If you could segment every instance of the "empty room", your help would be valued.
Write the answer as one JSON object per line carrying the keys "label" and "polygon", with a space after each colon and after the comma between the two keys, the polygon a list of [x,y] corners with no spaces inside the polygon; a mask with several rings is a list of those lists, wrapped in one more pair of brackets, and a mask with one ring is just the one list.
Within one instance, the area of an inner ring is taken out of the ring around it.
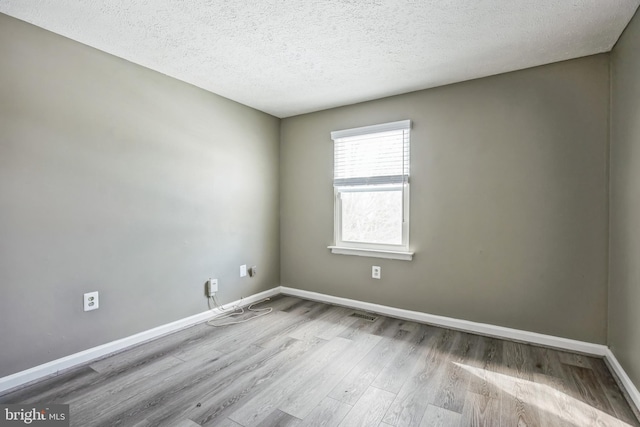
{"label": "empty room", "polygon": [[0,13],[0,425],[228,427],[271,426],[640,426],[640,0],[464,0],[191,1],[1,1]]}

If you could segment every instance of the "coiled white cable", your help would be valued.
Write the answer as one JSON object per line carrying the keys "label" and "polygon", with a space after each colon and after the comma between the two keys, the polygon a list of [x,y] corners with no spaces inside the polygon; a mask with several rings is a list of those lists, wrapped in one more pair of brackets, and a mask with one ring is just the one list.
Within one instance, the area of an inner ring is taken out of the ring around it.
{"label": "coiled white cable", "polygon": [[274,308],[270,307],[254,309],[253,306],[269,300],[271,298],[267,298],[251,304],[247,307],[247,311],[258,313],[254,316],[245,319],[232,321],[224,323],[213,323],[219,320],[237,317],[243,315],[245,312],[244,308],[236,306],[232,308],[226,308],[218,303],[215,295],[208,298],[208,304],[210,309],[213,310],[211,307],[211,300],[213,300],[215,307],[223,312],[222,315],[216,317],[206,322],[207,325],[215,327],[219,327],[248,322],[249,321],[268,314],[272,312]]}

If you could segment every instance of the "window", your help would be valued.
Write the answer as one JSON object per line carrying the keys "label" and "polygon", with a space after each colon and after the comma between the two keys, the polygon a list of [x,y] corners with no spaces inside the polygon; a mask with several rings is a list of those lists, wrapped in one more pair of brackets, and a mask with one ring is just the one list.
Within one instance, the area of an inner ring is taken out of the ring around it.
{"label": "window", "polygon": [[409,252],[409,188],[410,120],[401,121],[332,132],[331,137],[334,142],[334,233],[335,245],[329,247],[333,253],[411,260],[413,254]]}

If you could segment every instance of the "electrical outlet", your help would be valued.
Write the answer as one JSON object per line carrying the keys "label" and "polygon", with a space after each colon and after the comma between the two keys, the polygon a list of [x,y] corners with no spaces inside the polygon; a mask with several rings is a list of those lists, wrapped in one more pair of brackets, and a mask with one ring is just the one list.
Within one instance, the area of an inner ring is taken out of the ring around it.
{"label": "electrical outlet", "polygon": [[100,292],[96,291],[95,292],[85,293],[83,298],[84,302],[84,311],[88,311],[95,310],[99,308],[99,293]]}
{"label": "electrical outlet", "polygon": [[257,274],[257,266],[251,266],[253,267],[249,268],[249,276],[251,277],[255,277]]}
{"label": "electrical outlet", "polygon": [[208,297],[214,296],[215,293],[218,292],[218,279],[212,279],[210,278],[206,283],[206,293]]}
{"label": "electrical outlet", "polygon": [[247,276],[247,266],[245,265],[241,265],[240,268],[240,277],[244,277]]}
{"label": "electrical outlet", "polygon": [[381,267],[379,266],[372,266],[372,278],[376,279],[380,279],[381,277]]}

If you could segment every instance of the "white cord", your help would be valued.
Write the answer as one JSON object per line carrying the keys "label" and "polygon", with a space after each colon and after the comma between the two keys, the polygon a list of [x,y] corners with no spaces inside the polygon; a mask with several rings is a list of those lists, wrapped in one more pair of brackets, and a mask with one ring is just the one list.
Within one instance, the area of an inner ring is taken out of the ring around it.
{"label": "white cord", "polygon": [[[245,313],[244,308],[235,306],[231,309],[226,308],[218,304],[215,294],[213,297],[209,297],[208,300],[209,308],[211,309],[210,302],[212,298],[217,309],[223,310],[223,314],[212,319],[206,322],[208,326],[219,327],[237,324],[244,323],[273,312],[273,308],[269,307],[258,309],[253,308],[254,305],[270,300],[270,297],[251,304],[247,307],[247,311],[258,313],[254,316],[245,319],[223,323],[214,323],[214,321],[229,318],[240,316]],[[228,310],[234,310],[231,312]]]}
{"label": "white cord", "polygon": [[[231,310],[226,308],[218,302],[216,294],[214,293],[213,297],[212,297],[215,303],[216,307],[224,311]],[[234,306],[233,309],[236,310],[240,308],[238,306]]]}
{"label": "white cord", "polygon": [[[215,293],[213,296],[209,296],[208,299],[208,305],[210,310],[212,310],[217,309],[222,311],[225,312],[232,309],[237,310],[241,308],[237,306],[235,306],[232,308],[225,308],[224,306],[220,305],[216,298]],[[213,301],[215,306],[215,308],[211,307],[211,301]]]}

